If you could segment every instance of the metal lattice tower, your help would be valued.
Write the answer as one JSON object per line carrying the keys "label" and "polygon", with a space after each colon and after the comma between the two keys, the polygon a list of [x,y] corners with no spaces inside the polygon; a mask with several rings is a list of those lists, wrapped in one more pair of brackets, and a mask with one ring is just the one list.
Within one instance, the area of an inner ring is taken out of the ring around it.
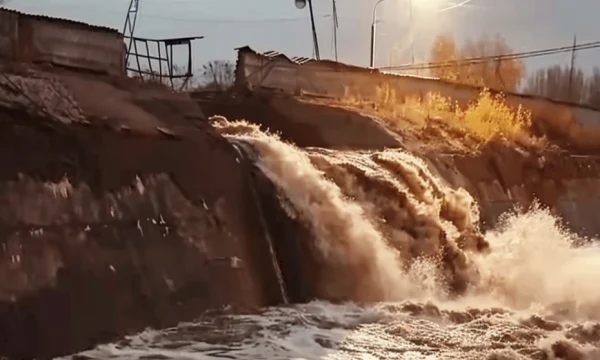
{"label": "metal lattice tower", "polygon": [[126,65],[129,59],[129,55],[131,52],[131,45],[132,47],[136,23],[139,10],[140,0],[130,0],[129,8],[127,13],[123,30],[123,34],[127,49],[126,56]]}

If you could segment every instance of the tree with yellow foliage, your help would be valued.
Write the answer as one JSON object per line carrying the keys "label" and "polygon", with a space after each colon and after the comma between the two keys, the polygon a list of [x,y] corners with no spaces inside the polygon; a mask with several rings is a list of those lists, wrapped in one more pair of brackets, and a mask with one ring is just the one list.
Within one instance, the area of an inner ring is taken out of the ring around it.
{"label": "tree with yellow foliage", "polygon": [[[459,49],[453,37],[443,33],[436,38],[430,52],[430,62],[437,64],[431,68],[432,75],[450,81],[505,91],[515,91],[525,75],[525,65],[520,59],[504,59],[499,56],[514,53],[512,49],[501,36],[497,35],[493,37],[484,36],[476,40],[469,40]],[[479,60],[467,63],[461,62],[467,59],[479,59],[484,58],[486,60]]]}
{"label": "tree with yellow foliage", "polygon": [[[439,35],[435,40],[431,50],[431,62],[436,63],[441,63],[449,61],[457,61],[459,55],[454,38],[448,35]],[[435,67],[431,70],[434,76],[447,80],[454,81],[458,81],[460,77],[456,66],[441,66],[439,67]]]}

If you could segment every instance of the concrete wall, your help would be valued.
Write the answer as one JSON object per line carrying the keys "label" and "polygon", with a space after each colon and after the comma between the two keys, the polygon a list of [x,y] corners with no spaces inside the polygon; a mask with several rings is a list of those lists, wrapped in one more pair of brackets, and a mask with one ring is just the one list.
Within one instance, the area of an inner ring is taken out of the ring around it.
{"label": "concrete wall", "polygon": [[6,10],[0,10],[0,57],[17,62],[38,63],[48,63],[78,69],[106,73],[113,75],[125,75],[125,47],[122,36],[115,30],[91,26],[66,20],[55,19],[39,16],[32,16]]}
{"label": "concrete wall", "polygon": [[[480,92],[479,88],[445,82],[430,78],[384,74],[367,69],[326,61],[312,61],[299,66],[282,55],[269,58],[248,49],[241,49],[238,53],[237,81],[253,87],[263,87],[276,89],[286,93],[297,93],[304,92],[341,98],[348,90],[353,94],[367,98],[373,98],[379,85],[386,84],[393,88],[399,98],[410,95],[423,95],[429,92],[436,92],[453,99],[464,105],[476,98]],[[514,106],[522,105],[532,111],[533,117],[546,120],[554,127],[565,127],[560,122],[575,120],[582,128],[600,130],[600,111],[541,98],[514,94],[506,94],[507,102]]]}
{"label": "concrete wall", "polygon": [[77,28],[71,28],[57,22],[51,22],[35,19],[29,19],[24,23],[21,19],[20,26],[29,26],[33,32],[32,37],[33,62],[46,62],[76,68],[97,71],[105,71],[113,75],[120,75],[124,74],[125,49],[123,41],[120,35]]}
{"label": "concrete wall", "polygon": [[17,41],[17,23],[18,15],[14,13],[10,12],[5,12],[0,10],[0,59],[3,58],[9,59],[15,57],[15,49]]}

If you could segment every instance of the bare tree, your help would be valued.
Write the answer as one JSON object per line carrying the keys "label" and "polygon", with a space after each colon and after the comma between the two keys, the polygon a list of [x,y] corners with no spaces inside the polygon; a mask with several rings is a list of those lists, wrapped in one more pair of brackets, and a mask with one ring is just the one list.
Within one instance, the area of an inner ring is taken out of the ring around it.
{"label": "bare tree", "polygon": [[587,80],[587,91],[585,100],[587,104],[597,109],[600,109],[600,68],[595,67],[591,76]]}
{"label": "bare tree", "polygon": [[600,68],[594,68],[592,73],[588,77],[581,68],[574,68],[572,72],[569,66],[554,65],[547,68],[538,70],[528,78],[525,90],[526,93],[574,103],[585,104],[600,110]]}
{"label": "bare tree", "polygon": [[235,68],[232,62],[224,60],[213,60],[204,65],[203,66],[203,77],[205,81],[204,88],[212,88],[218,90],[223,90],[232,86],[235,81]]}
{"label": "bare tree", "polygon": [[579,103],[584,103],[589,95],[588,90],[589,84],[582,69],[574,68],[572,72],[569,66],[554,65],[547,68],[538,70],[529,77],[524,91],[527,93],[564,101]]}

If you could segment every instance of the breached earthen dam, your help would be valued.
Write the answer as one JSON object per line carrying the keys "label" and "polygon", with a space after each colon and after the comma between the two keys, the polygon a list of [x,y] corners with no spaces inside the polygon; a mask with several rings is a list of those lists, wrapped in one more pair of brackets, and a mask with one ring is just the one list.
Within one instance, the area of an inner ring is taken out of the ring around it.
{"label": "breached earthen dam", "polygon": [[[555,274],[537,258],[514,263],[485,230],[494,229],[501,215],[518,205],[528,208],[535,202],[550,212],[536,220],[544,224],[555,214],[571,231],[589,237],[598,233],[599,161],[593,154],[575,156],[555,151],[530,152],[498,143],[476,154],[410,152],[401,138],[370,117],[350,110],[319,105],[284,95],[242,93],[233,98],[169,93],[160,86],[139,84],[130,80],[58,70],[31,70],[26,73],[6,72],[0,80],[0,354],[12,358],[47,358],[75,353],[151,328],[158,330],[196,319],[208,310],[226,307],[241,312],[264,307],[323,300],[335,303],[354,302],[455,300],[465,296],[492,296],[506,306],[521,310],[536,302],[547,306],[569,302],[569,290],[582,294],[576,307],[560,308],[578,318],[594,319],[598,293],[586,274],[599,267],[577,268],[573,257],[557,255],[569,247],[546,234],[556,267],[568,266]],[[544,270],[558,282],[552,287],[541,286]],[[515,271],[500,280],[497,275],[513,265]],[[522,225],[516,237],[530,237]],[[599,338],[590,338],[581,344],[593,344]],[[551,232],[558,228],[529,228]],[[531,290],[521,289],[528,280]],[[264,133],[266,127],[279,136]]]}

